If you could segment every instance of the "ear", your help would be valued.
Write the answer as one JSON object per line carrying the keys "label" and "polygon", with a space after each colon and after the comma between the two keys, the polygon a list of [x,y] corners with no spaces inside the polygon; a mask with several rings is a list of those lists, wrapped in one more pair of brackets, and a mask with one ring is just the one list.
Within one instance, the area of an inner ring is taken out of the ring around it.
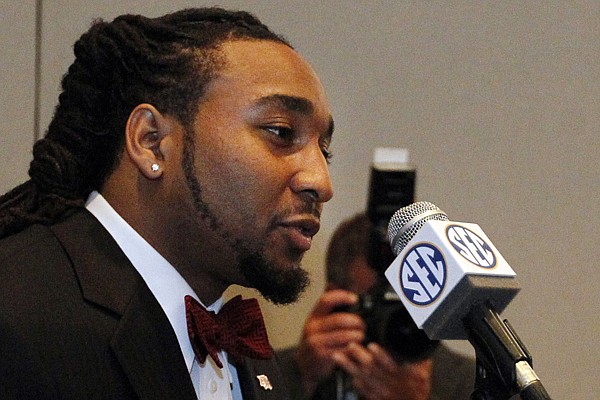
{"label": "ear", "polygon": [[157,179],[161,177],[164,166],[164,155],[161,149],[161,145],[170,132],[170,125],[166,118],[153,106],[149,104],[139,104],[131,113],[127,122],[126,129],[125,148],[131,160],[137,167],[140,172],[148,179]]}

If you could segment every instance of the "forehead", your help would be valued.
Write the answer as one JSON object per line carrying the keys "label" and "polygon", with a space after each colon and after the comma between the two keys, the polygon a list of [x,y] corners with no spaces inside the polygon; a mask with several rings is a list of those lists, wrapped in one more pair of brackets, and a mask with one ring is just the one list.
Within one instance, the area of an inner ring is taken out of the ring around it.
{"label": "forehead", "polygon": [[206,97],[213,95],[224,96],[233,95],[240,101],[244,100],[257,101],[261,98],[276,95],[284,95],[304,98],[310,102],[317,113],[330,114],[323,88],[316,74],[309,64],[294,50],[284,44],[276,42],[263,40],[236,40],[223,43],[219,49],[223,58],[224,64],[213,81],[209,84]]}

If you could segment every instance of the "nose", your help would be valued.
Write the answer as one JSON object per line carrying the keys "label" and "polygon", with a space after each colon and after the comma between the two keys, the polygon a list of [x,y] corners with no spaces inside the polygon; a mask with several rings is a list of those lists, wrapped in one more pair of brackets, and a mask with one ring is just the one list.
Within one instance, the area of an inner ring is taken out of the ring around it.
{"label": "nose", "polygon": [[295,192],[309,197],[310,200],[319,203],[323,203],[329,201],[333,195],[333,190],[328,167],[327,161],[319,145],[315,146],[309,146],[305,147],[303,152],[299,153],[297,161],[298,167],[292,179],[292,188]]}

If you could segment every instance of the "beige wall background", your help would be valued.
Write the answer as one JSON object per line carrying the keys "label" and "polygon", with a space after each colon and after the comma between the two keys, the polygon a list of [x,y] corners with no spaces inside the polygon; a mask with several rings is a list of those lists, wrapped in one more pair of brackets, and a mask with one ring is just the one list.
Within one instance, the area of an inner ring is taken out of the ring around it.
{"label": "beige wall background", "polygon": [[26,179],[28,164],[31,158],[31,149],[34,139],[35,105],[36,15],[35,0],[9,0],[0,3],[0,62],[2,66],[0,73],[0,123],[0,194]]}
{"label": "beige wall background", "polygon": [[[600,1],[566,1],[327,1],[220,1],[221,6],[251,10],[278,32],[283,33],[314,66],[326,86],[336,122],[331,171],[337,193],[325,210],[322,230],[304,264],[313,276],[313,284],[298,305],[280,308],[263,303],[272,342],[280,348],[297,342],[303,321],[324,286],[322,266],[327,240],[341,219],[365,209],[369,166],[374,146],[399,146],[408,148],[418,169],[417,199],[434,202],[454,220],[479,223],[518,274],[523,290],[504,312],[534,356],[534,367],[554,399],[593,399],[600,393],[600,333],[598,269],[600,265],[600,139]],[[0,116],[0,189],[2,193],[24,179],[34,135],[36,94],[40,104],[38,123],[43,131],[48,124],[57,98],[60,78],[72,60],[72,44],[97,16],[109,19],[126,12],[155,16],[178,8],[214,2],[190,1],[160,1],[10,0],[0,3],[2,109]],[[37,91],[35,81],[36,3],[41,3],[40,79]],[[469,352],[468,343],[455,343],[456,348]]]}

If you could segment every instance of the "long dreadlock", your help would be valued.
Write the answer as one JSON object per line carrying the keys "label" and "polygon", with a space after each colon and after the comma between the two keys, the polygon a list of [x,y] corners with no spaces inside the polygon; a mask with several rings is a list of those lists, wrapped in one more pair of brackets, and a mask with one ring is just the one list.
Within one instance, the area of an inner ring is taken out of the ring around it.
{"label": "long dreadlock", "polygon": [[51,224],[65,217],[83,205],[90,192],[101,189],[104,182],[117,165],[124,146],[124,128],[130,112],[140,103],[150,103],[162,112],[174,116],[185,126],[190,126],[206,86],[222,66],[217,46],[227,40],[248,39],[276,41],[290,46],[285,39],[273,33],[253,15],[240,11],[229,11],[218,8],[185,9],[157,18],[149,18],[138,15],[123,15],[110,22],[99,20],[74,44],[75,59],[62,80],[62,92],[52,121],[44,138],[35,143],[29,171],[29,180],[0,197],[0,238],[13,234],[35,223]]}

